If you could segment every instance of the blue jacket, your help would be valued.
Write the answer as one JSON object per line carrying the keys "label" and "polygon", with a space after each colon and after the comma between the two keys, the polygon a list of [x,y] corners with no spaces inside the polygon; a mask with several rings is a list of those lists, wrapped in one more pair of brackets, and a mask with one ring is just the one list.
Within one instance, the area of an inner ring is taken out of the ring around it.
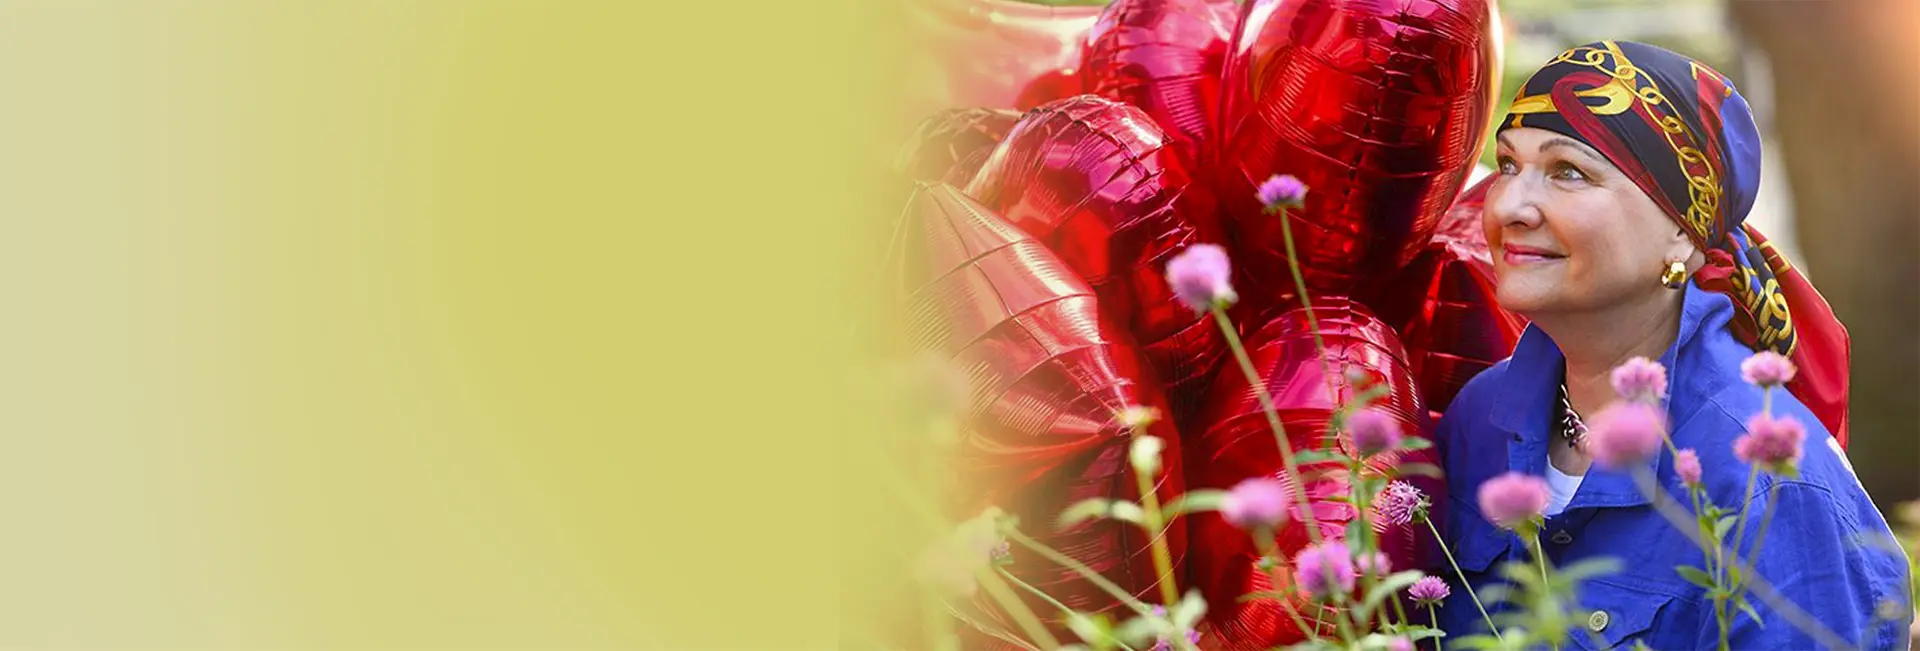
{"label": "blue jacket", "polygon": [[[1764,474],[1749,494],[1749,467],[1734,457],[1732,446],[1750,416],[1763,410],[1762,391],[1742,381],[1738,364],[1753,353],[1727,329],[1734,310],[1729,298],[1688,284],[1677,339],[1659,361],[1671,371],[1667,404],[1675,445],[1697,450],[1710,499],[1725,508],[1750,507],[1742,555],[1749,555],[1766,499],[1777,487],[1777,505],[1755,568],[1795,604],[1861,649],[1905,648],[1911,612],[1906,559],[1891,542],[1889,529],[1818,419],[1783,389],[1773,390],[1772,413],[1796,418],[1808,428],[1798,479],[1781,479]],[[1630,474],[1593,466],[1563,513],[1548,520],[1539,537],[1550,562],[1563,566],[1589,557],[1614,556],[1622,562],[1623,571],[1588,581],[1579,594],[1581,606],[1597,612],[1582,622],[1609,646],[1631,647],[1638,640],[1658,650],[1715,648],[1718,634],[1712,599],[1674,570],[1677,565],[1704,566],[1703,552],[1655,511]],[[1511,357],[1474,378],[1451,403],[1436,435],[1447,473],[1446,535],[1467,580],[1477,587],[1497,580],[1502,562],[1531,559],[1529,544],[1487,522],[1477,511],[1477,489],[1483,481],[1510,470],[1544,476],[1550,437],[1564,359],[1556,344],[1541,330],[1528,328]],[[1738,616],[1731,639],[1733,649],[1816,649],[1821,647],[1750,594],[1765,626]],[[1439,614],[1441,627],[1452,637],[1486,633],[1483,620],[1449,568],[1455,590]],[[1674,473],[1672,455],[1664,450],[1651,466],[1662,489],[1689,509],[1686,491]],[[1569,648],[1593,648],[1592,637],[1576,628]],[[1876,619],[1876,612],[1893,612],[1894,620]]]}

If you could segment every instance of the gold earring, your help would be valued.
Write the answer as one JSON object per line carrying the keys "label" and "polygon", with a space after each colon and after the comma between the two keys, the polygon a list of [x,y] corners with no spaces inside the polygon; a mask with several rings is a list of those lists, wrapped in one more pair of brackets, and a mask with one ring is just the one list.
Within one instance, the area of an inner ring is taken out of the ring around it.
{"label": "gold earring", "polygon": [[1685,263],[1681,261],[1668,261],[1660,276],[1660,281],[1665,287],[1676,289],[1681,287],[1686,279],[1686,272]]}

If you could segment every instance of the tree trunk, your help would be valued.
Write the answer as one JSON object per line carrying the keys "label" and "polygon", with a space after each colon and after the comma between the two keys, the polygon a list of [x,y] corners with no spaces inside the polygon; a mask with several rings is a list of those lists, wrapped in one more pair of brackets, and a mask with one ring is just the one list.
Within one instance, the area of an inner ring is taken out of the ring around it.
{"label": "tree trunk", "polygon": [[1920,276],[1920,50],[1912,36],[1920,5],[1912,0],[1848,0],[1825,2],[1729,0],[1730,16],[1740,33],[1767,56],[1772,72],[1772,128],[1783,158],[1766,164],[1784,166],[1792,189],[1796,230],[1805,272],[1852,334],[1850,456],[1863,484],[1885,512],[1897,502],[1920,498],[1920,484],[1911,470],[1920,457]]}

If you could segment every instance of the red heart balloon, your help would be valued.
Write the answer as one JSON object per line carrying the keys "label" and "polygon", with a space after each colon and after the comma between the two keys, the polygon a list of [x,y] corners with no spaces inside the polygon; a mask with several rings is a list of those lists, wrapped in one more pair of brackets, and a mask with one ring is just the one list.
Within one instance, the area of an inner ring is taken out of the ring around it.
{"label": "red heart balloon", "polygon": [[1410,363],[1426,405],[1436,414],[1444,411],[1458,391],[1477,374],[1510,355],[1527,323],[1525,319],[1498,306],[1495,294],[1495,280],[1480,218],[1486,190],[1492,176],[1465,192],[1451,207],[1426,250],[1402,271],[1389,277],[1368,300],[1384,320],[1394,325],[1407,347]]}
{"label": "red heart balloon", "polygon": [[[1224,69],[1219,180],[1227,230],[1235,237],[1235,259],[1263,279],[1289,279],[1279,220],[1264,213],[1255,196],[1256,186],[1274,174],[1292,174],[1310,186],[1304,207],[1288,212],[1297,250],[1311,293],[1350,294],[1360,277],[1397,270],[1419,252],[1466,178],[1486,129],[1498,81],[1491,64],[1497,57],[1492,0],[1253,0],[1239,26]],[[1250,300],[1270,302],[1291,293],[1290,281],[1261,288]]]}
{"label": "red heart balloon", "polygon": [[[1062,529],[1053,525],[1069,506],[1087,498],[1139,499],[1136,480],[1127,461],[1131,433],[1114,421],[1118,411],[1135,405],[1165,410],[1164,400],[1123,330],[1102,317],[1094,291],[1045,245],[950,186],[922,184],[912,198],[896,239],[895,271],[910,347],[948,356],[969,375],[974,392],[968,431],[953,462],[967,484],[955,501],[958,516],[968,517],[993,504],[1020,518],[1024,532],[1081,561],[1136,595],[1152,595],[1158,589],[1147,536],[1137,526],[1107,519]],[[1112,598],[1068,569],[1015,547],[1013,573],[1078,611],[1093,612],[1119,607]],[[1165,419],[1149,430],[1167,443],[1155,492],[1164,504],[1184,489],[1179,432]],[[1185,556],[1185,526],[1177,523],[1164,530],[1176,564]],[[1052,607],[1035,601],[1036,612],[1052,612]]]}
{"label": "red heart balloon", "polygon": [[1218,102],[1220,71],[1231,30],[1219,21],[1214,4],[1204,0],[1117,0],[1107,7],[1089,33],[1080,73],[1086,91],[1140,108],[1166,131],[1172,146],[1189,169],[1194,169],[1202,147],[1212,141]]}
{"label": "red heart balloon", "polygon": [[1437,223],[1434,234],[1435,239],[1445,238],[1460,245],[1473,253],[1473,258],[1491,274],[1491,257],[1482,222],[1485,200],[1492,184],[1499,177],[1490,174],[1460,193],[1453,201]]}
{"label": "red heart balloon", "polygon": [[1214,322],[1176,300],[1163,276],[1167,259],[1191,243],[1220,241],[1209,213],[1189,213],[1179,204],[1188,174],[1166,147],[1166,139],[1152,120],[1139,109],[1095,96],[1085,95],[1053,103],[1028,113],[996,149],[967,188],[967,193],[1040,241],[1094,290],[1105,313],[1125,325],[1167,387],[1176,412],[1184,414],[1227,348]]}
{"label": "red heart balloon", "polygon": [[915,181],[940,182],[962,186],[979,170],[996,145],[1003,140],[1022,115],[1017,111],[999,109],[970,108],[944,110],[922,121],[914,135],[903,148],[895,164],[896,171]]}
{"label": "red heart balloon", "polygon": [[[1383,385],[1389,390],[1371,406],[1392,416],[1410,436],[1424,436],[1426,418],[1400,343],[1393,331],[1357,302],[1336,296],[1314,299],[1314,312],[1327,353],[1319,356],[1303,309],[1288,310],[1260,326],[1248,339],[1249,357],[1270,392],[1295,453],[1333,444],[1352,452],[1344,438],[1329,438],[1328,425],[1337,407],[1350,402],[1364,386]],[[1241,595],[1276,589],[1270,577],[1255,567],[1261,555],[1251,536],[1225,522],[1216,512],[1192,517],[1190,534],[1197,542],[1188,553],[1191,578],[1207,597],[1209,649],[1266,649],[1305,638],[1277,601],[1238,602]],[[1201,418],[1204,429],[1190,439],[1185,462],[1191,487],[1227,489],[1250,477],[1285,477],[1278,446],[1252,387],[1243,373],[1228,369],[1214,379]],[[1349,493],[1349,478],[1338,463],[1301,464],[1312,511],[1326,540],[1343,540],[1347,526],[1358,515],[1351,506],[1328,499]],[[1390,527],[1377,519],[1373,524],[1395,568],[1423,567],[1417,533],[1408,527]],[[1302,517],[1306,507],[1295,505],[1293,520],[1276,532],[1279,553],[1289,558],[1311,542]],[[1431,449],[1374,456],[1365,465],[1368,473],[1378,473],[1406,462],[1432,463],[1436,457]],[[1437,484],[1417,477],[1415,483],[1432,493]],[[1304,614],[1316,607],[1302,601],[1294,604]]]}

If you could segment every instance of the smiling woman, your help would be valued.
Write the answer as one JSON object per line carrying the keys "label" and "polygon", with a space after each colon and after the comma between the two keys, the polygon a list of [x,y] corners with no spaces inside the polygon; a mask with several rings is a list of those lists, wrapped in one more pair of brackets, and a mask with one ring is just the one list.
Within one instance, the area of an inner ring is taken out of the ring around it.
{"label": "smiling woman", "polygon": [[[1498,560],[1538,552],[1557,566],[1606,555],[1622,560],[1629,573],[1580,586],[1579,602],[1595,610],[1579,643],[1614,646],[1637,641],[1668,648],[1819,648],[1841,639],[1869,648],[1889,648],[1904,638],[1905,623],[1875,616],[1883,599],[1905,599],[1905,560],[1858,542],[1888,535],[1886,524],[1850,472],[1841,450],[1846,440],[1846,335],[1817,292],[1745,221],[1757,191],[1760,163],[1758,135],[1746,103],[1723,75],[1682,55],[1640,43],[1600,41],[1564,51],[1529,79],[1499,127],[1496,180],[1489,190],[1482,225],[1494,255],[1499,303],[1533,321],[1510,358],[1473,379],[1459,394],[1439,426],[1453,508],[1448,537],[1462,557],[1462,581],[1491,582]],[[1713,504],[1773,510],[1781,521],[1762,548],[1756,519],[1741,519],[1729,539],[1793,606],[1761,606],[1753,617],[1728,616],[1728,603],[1672,568],[1700,562],[1701,552],[1665,519],[1637,477],[1684,501],[1698,489]],[[1651,399],[1671,443],[1646,462],[1592,464],[1582,415],[1597,415],[1616,398],[1613,370],[1636,357],[1659,361],[1672,377]],[[1485,482],[1510,473],[1547,477],[1552,506],[1539,533],[1553,545],[1537,548],[1488,523],[1472,502]],[[1804,456],[1793,473],[1767,465],[1733,442],[1753,423],[1796,422],[1805,426]],[[1758,350],[1792,358],[1800,373],[1776,393],[1742,380],[1737,368]],[[1477,610],[1455,604],[1441,611],[1442,625],[1454,636],[1481,632]],[[1684,475],[1674,454],[1690,448]]]}
{"label": "smiling woman", "polygon": [[1662,270],[1679,261],[1690,274],[1704,265],[1704,257],[1648,194],[1592,147],[1547,129],[1523,127],[1504,130],[1498,135],[1497,172],[1501,177],[1490,189],[1483,225],[1491,248],[1502,253],[1493,260],[1500,279],[1498,298],[1507,309],[1550,321],[1555,314],[1607,312],[1606,322],[1632,322],[1636,316],[1660,309],[1674,297],[1670,292],[1648,291],[1650,270]]}

